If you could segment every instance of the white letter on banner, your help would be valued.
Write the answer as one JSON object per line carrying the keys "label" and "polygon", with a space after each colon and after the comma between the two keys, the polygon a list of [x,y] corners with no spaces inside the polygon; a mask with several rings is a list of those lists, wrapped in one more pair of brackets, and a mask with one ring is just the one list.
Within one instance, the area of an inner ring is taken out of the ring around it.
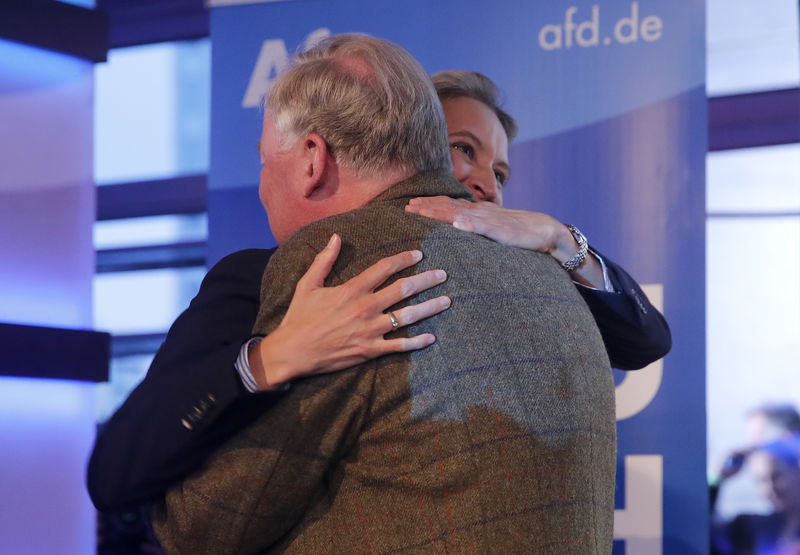
{"label": "white letter on banner", "polygon": [[[625,44],[638,41],[638,2],[632,2],[631,9],[631,18],[621,18],[616,24],[614,28],[614,35],[617,41],[621,44]],[[630,31],[627,35],[623,35],[623,29],[627,27]]]}
{"label": "white letter on banner", "polygon": [[304,52],[312,48],[322,41],[330,36],[330,30],[326,28],[321,28],[313,31],[307,36],[304,42],[302,47],[302,51]]}
{"label": "white letter on banner", "polygon": [[[560,26],[551,24],[543,27],[542,28],[539,33],[539,41],[540,47],[544,50],[552,50],[562,48],[562,30]],[[552,39],[548,39],[548,34],[552,36]]]}
{"label": "white letter on banner", "polygon": [[[575,39],[577,44],[582,47],[586,47],[597,46],[599,43],[599,7],[596,5],[592,7],[592,19],[579,24],[575,33]],[[585,35],[585,31],[589,31],[588,39]]]}
{"label": "white letter on banner", "polygon": [[576,26],[571,18],[576,14],[578,8],[573,6],[574,7],[568,7],[565,14],[564,35],[564,43],[566,48],[570,48],[572,43],[572,33]]}
{"label": "white letter on banner", "polygon": [[663,521],[663,459],[661,455],[630,455],[624,457],[625,477],[625,509],[614,511],[614,539],[626,541],[625,550],[626,555],[662,555]]}
{"label": "white letter on banner", "polygon": [[[264,41],[258,57],[242,102],[242,108],[251,108],[259,106],[263,97],[268,92],[277,76],[289,67],[289,56],[284,41],[280,39],[270,39]],[[320,41],[330,35],[330,31],[326,28],[320,28],[309,33],[303,43],[302,51],[308,50]]]}
{"label": "white letter on banner", "polygon": [[280,39],[271,39],[264,41],[242,102],[242,108],[248,108],[257,107],[277,76],[289,66],[289,56],[284,41]]}
{"label": "white letter on banner", "polygon": [[[616,421],[622,420],[630,417],[640,412],[653,400],[660,387],[663,371],[663,359],[659,359],[643,369],[636,371],[626,372],[624,378],[620,384],[616,386]],[[641,287],[654,307],[663,312],[663,284],[648,284]]]}

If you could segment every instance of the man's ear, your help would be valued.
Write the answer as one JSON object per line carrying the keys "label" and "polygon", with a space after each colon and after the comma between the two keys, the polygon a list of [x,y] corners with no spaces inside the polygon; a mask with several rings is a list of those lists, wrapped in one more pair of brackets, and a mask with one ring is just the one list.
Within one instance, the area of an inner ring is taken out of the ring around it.
{"label": "man's ear", "polygon": [[324,139],[319,135],[315,133],[310,133],[305,137],[303,146],[304,162],[304,174],[302,194],[305,198],[309,198],[317,191],[321,189],[326,185],[327,175],[331,161],[328,146]]}

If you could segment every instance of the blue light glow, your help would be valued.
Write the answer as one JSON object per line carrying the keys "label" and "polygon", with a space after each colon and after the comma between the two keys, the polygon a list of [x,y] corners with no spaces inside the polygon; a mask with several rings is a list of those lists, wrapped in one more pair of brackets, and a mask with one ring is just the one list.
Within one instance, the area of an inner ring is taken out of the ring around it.
{"label": "blue light glow", "polygon": [[3,447],[0,451],[0,490],[5,507],[14,507],[13,511],[5,511],[0,523],[0,535],[3,539],[2,553],[95,553],[94,511],[84,485],[86,463],[95,435],[94,412],[94,389],[92,385],[66,381],[11,378],[0,378],[0,435],[3,439]]}
{"label": "blue light glow", "polygon": [[93,63],[72,56],[10,41],[0,39],[0,93],[37,88],[80,78],[93,68]]}
{"label": "blue light glow", "polygon": [[208,171],[208,154],[210,131],[210,40],[170,42],[109,50],[107,63],[97,65],[95,77],[95,179],[98,184],[149,179]]}
{"label": "blue light glow", "polygon": [[60,2],[88,8],[95,8],[95,0],[58,0]]}
{"label": "blue light glow", "polygon": [[[94,403],[92,386],[84,382],[61,380],[0,377],[0,420],[33,417],[40,415],[44,418],[49,417],[56,417],[66,419],[74,418],[86,412],[88,403],[90,408]],[[46,407],[46,415],[42,412],[42,407]]]}

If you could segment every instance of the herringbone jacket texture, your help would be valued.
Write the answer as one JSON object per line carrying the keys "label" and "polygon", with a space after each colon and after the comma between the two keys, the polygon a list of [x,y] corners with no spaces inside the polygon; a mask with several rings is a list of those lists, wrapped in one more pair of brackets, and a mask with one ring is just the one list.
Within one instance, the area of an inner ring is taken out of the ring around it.
{"label": "herringbone jacket texture", "polygon": [[616,442],[613,381],[604,346],[589,311],[567,275],[551,256],[509,247],[402,210],[410,197],[438,195],[469,196],[452,176],[433,172],[417,175],[390,188],[363,208],[322,220],[301,229],[273,255],[264,274],[261,309],[253,333],[266,334],[277,327],[291,299],[295,285],[334,231],[342,235],[342,251],[326,284],[341,284],[383,257],[417,247],[426,256],[410,273],[441,267],[449,273],[447,282],[412,299],[413,303],[444,294],[452,298],[450,310],[397,332],[406,336],[433,331],[438,341],[423,351],[385,356],[336,374],[299,380],[270,411],[225,444],[202,470],[173,489],[153,511],[154,526],[166,551],[176,553],[522,553],[595,554],[611,552]]}

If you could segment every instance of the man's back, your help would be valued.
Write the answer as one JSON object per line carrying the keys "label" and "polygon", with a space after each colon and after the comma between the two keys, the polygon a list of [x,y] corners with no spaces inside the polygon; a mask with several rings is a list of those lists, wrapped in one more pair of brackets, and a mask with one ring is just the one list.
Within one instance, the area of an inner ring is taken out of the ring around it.
{"label": "man's back", "polygon": [[448,271],[448,282],[422,296],[450,295],[452,310],[415,325],[407,333],[435,332],[439,342],[417,353],[388,356],[341,373],[297,382],[277,407],[227,444],[204,471],[168,494],[166,509],[156,510],[155,525],[166,547],[183,551],[250,552],[269,547],[290,552],[384,552],[402,551],[600,553],[611,551],[615,457],[614,390],[605,350],[587,308],[566,275],[550,257],[506,247],[402,210],[409,197],[459,193],[461,186],[440,174],[422,174],[395,186],[363,209],[316,222],[300,231],[275,254],[266,272],[256,333],[269,333],[279,324],[298,278],[334,231],[343,237],[342,253],[328,281],[340,284],[384,256],[415,247],[426,254],[416,271],[442,267]]}

